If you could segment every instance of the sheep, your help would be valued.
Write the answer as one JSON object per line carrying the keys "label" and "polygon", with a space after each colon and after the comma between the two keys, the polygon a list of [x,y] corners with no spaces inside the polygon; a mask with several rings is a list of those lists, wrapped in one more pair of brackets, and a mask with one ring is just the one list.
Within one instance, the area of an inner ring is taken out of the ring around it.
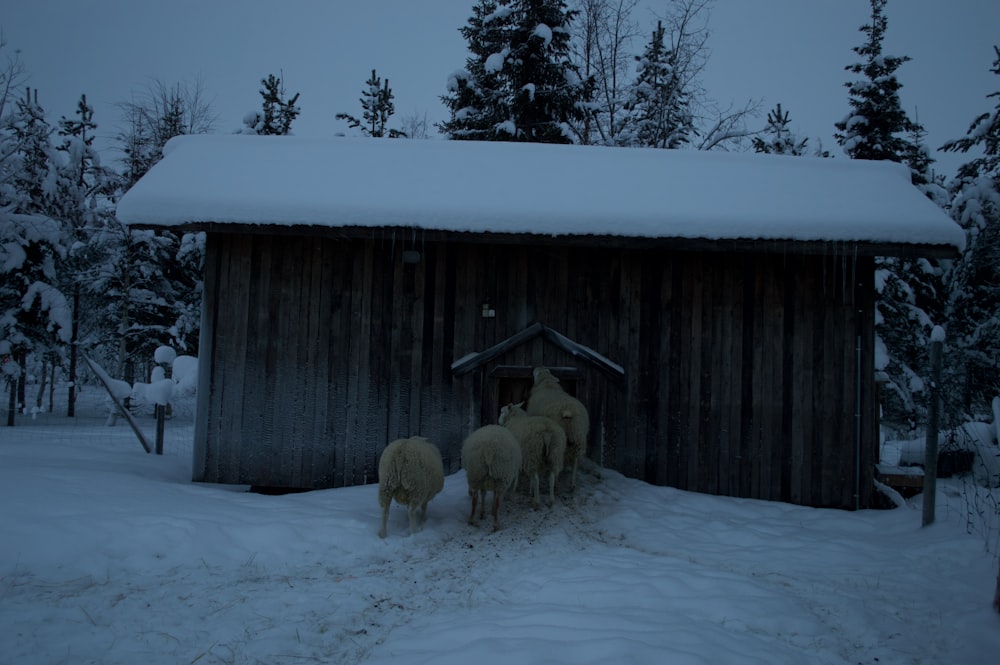
{"label": "sheep", "polygon": [[586,408],[581,402],[564,391],[558,380],[547,368],[538,367],[533,370],[534,384],[529,393],[527,415],[547,416],[561,425],[566,434],[566,450],[565,463],[567,467],[572,463],[571,487],[575,488],[577,468],[581,457],[585,456],[587,448],[587,438],[589,431],[589,416]]}
{"label": "sheep", "polygon": [[510,404],[503,407],[498,422],[510,429],[521,446],[522,458],[521,470],[529,479],[534,509],[540,508],[539,485],[540,475],[547,474],[548,480],[549,506],[553,506],[555,502],[554,495],[555,481],[563,468],[566,445],[566,435],[560,424],[545,416],[529,416],[522,407],[523,403],[517,404]]}
{"label": "sheep", "polygon": [[[389,509],[393,499],[407,507],[411,535],[417,532],[426,519],[428,502],[444,488],[443,462],[440,452],[434,444],[422,437],[412,437],[407,439],[399,439],[388,444],[380,456],[378,468],[379,486],[378,500],[383,512],[379,538],[385,538]],[[417,512],[420,507],[419,522]]]}
{"label": "sheep", "polygon": [[480,519],[485,518],[486,492],[493,491],[493,502],[492,511],[494,532],[500,528],[498,516],[501,497],[516,480],[521,466],[522,459],[521,448],[511,431],[501,425],[489,424],[474,431],[464,440],[462,448],[462,465],[467,474],[468,490],[472,506],[468,521],[470,525],[475,523],[477,500],[481,501]]}

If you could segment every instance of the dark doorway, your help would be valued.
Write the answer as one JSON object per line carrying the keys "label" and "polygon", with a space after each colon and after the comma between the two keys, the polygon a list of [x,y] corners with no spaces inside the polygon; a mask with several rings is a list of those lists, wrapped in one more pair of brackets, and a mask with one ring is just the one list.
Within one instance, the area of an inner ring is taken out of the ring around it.
{"label": "dark doorway", "polygon": [[[484,424],[497,422],[500,410],[504,406],[511,403],[527,402],[533,382],[533,367],[527,366],[500,365],[493,369],[488,375],[483,398],[482,420]],[[576,397],[581,379],[581,372],[576,367],[549,367],[550,371],[558,378],[563,389],[571,395]]]}

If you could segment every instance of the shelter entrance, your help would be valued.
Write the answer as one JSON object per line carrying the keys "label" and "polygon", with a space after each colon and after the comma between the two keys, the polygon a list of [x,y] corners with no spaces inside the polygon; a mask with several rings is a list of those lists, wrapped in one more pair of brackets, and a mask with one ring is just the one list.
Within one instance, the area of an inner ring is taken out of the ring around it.
{"label": "shelter entrance", "polygon": [[[483,423],[496,423],[502,406],[512,403],[526,402],[533,384],[533,366],[502,365],[494,368],[488,375],[483,397],[483,411],[481,415]],[[561,385],[567,393],[576,397],[581,379],[581,372],[576,367],[551,367],[547,368],[559,379]]]}

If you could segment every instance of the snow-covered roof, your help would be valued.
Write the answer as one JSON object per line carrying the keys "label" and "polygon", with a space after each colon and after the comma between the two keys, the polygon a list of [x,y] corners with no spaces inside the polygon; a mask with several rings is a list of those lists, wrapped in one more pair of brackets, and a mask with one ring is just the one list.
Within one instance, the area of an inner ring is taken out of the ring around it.
{"label": "snow-covered roof", "polygon": [[147,226],[193,226],[209,224],[352,227],[400,227],[451,232],[615,236],[641,238],[742,239],[882,243],[965,247],[962,229],[910,183],[908,170],[902,165],[854,160],[710,152],[513,143],[432,140],[318,139],[232,135],[179,136],[166,144],[165,157],[120,200],[116,213],[123,223]]}

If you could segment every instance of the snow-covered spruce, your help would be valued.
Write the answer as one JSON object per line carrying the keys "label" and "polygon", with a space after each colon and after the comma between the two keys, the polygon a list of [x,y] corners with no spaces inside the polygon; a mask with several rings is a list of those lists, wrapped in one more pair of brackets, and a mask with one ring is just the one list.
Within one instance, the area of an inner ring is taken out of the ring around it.
{"label": "snow-covered spruce", "polygon": [[469,524],[474,524],[477,500],[481,503],[480,510],[480,519],[485,518],[486,492],[493,491],[493,501],[492,510],[494,531],[499,529],[498,515],[501,498],[516,480],[521,467],[522,456],[520,445],[510,430],[500,425],[490,424],[473,431],[465,440],[462,447],[462,466],[466,470],[469,494],[471,501]]}
{"label": "snow-covered spruce", "polygon": [[[426,519],[428,502],[444,487],[443,463],[439,448],[423,437],[412,437],[391,442],[381,454],[378,467],[379,485],[378,500],[382,510],[380,537],[385,537],[389,509],[393,499],[407,508],[411,534],[416,533]],[[417,513],[418,507],[420,511],[419,520]]]}
{"label": "snow-covered spruce", "polygon": [[550,418],[545,416],[529,416],[520,403],[507,405],[502,408],[498,422],[509,429],[514,435],[520,445],[522,456],[521,472],[528,477],[534,506],[537,510],[540,505],[539,483],[542,475],[546,476],[548,481],[549,505],[554,505],[554,488],[556,479],[563,469],[566,446],[566,436],[562,427]]}
{"label": "snow-covered spruce", "polygon": [[533,370],[534,384],[529,394],[527,414],[548,417],[560,424],[566,435],[566,445],[565,466],[572,465],[571,486],[575,488],[577,470],[580,458],[585,456],[587,448],[587,439],[589,432],[589,415],[583,403],[564,391],[558,380],[547,368],[538,367]]}

